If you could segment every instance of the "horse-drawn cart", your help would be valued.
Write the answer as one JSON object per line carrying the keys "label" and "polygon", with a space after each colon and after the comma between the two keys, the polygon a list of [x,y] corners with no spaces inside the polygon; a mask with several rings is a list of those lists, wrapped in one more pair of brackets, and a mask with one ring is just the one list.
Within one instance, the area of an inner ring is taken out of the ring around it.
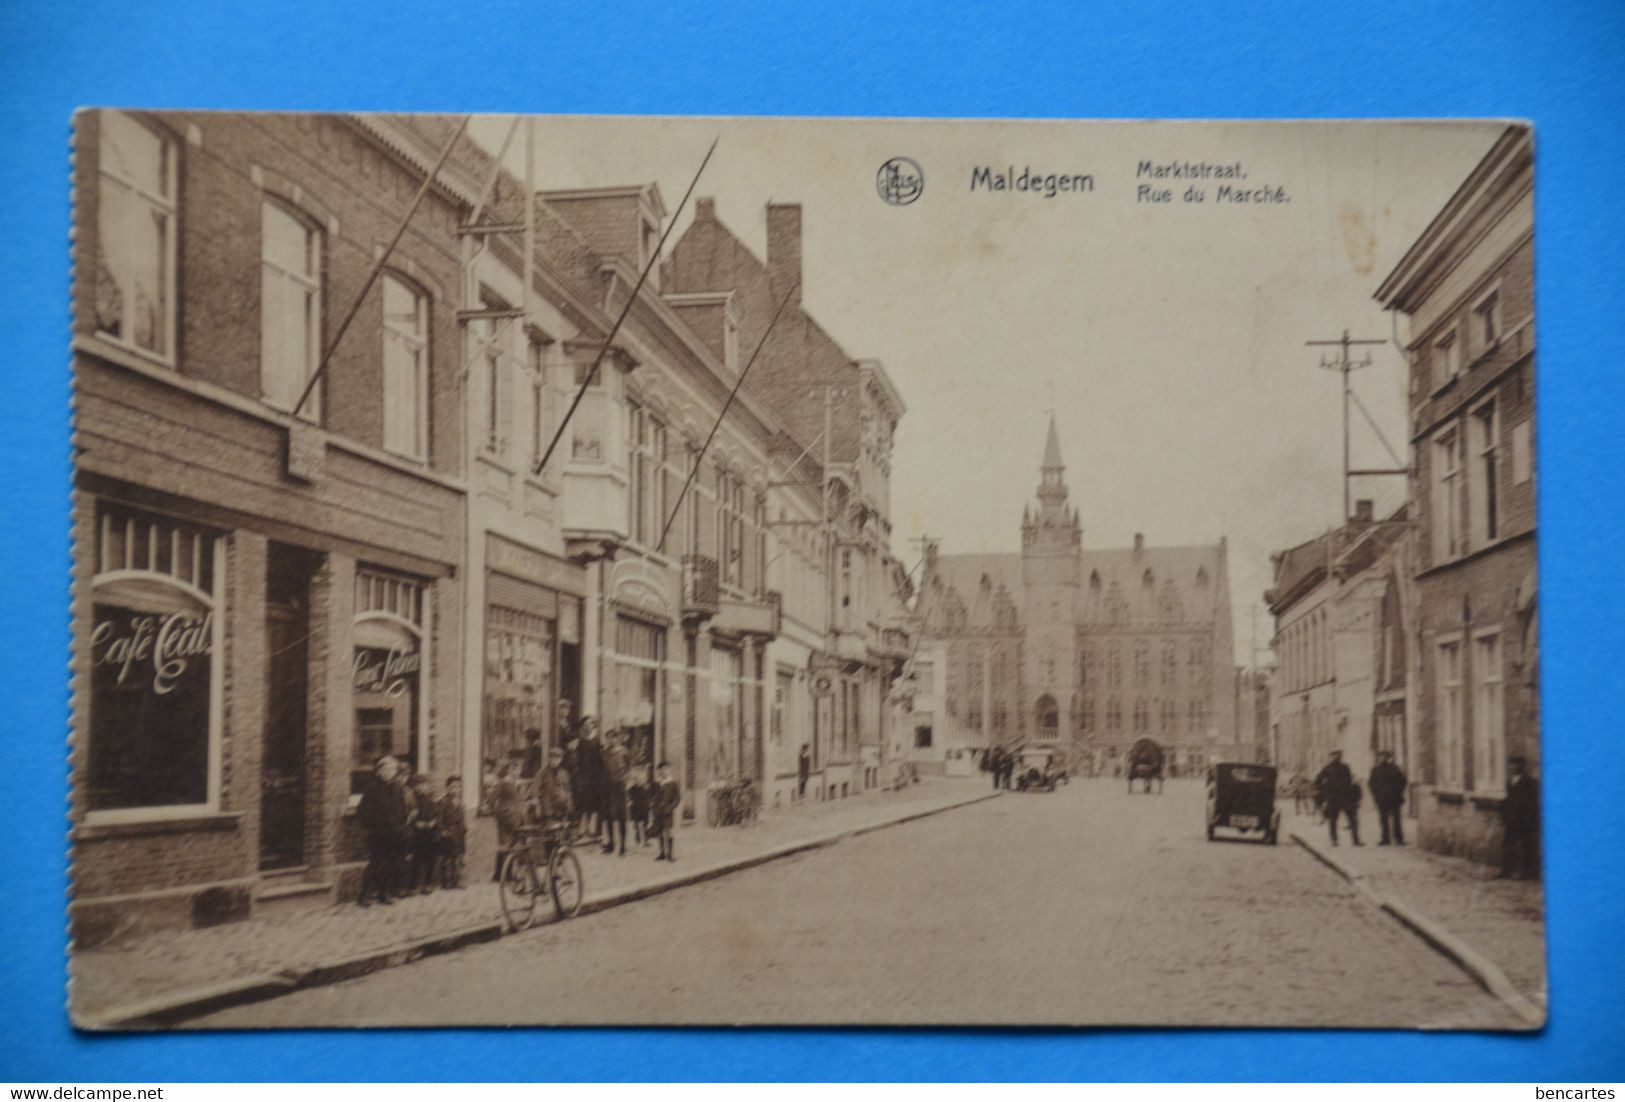
{"label": "horse-drawn cart", "polygon": [[1136,779],[1143,783],[1142,792],[1150,793],[1152,781],[1156,781],[1157,793],[1161,793],[1163,784],[1165,755],[1160,745],[1150,738],[1141,738],[1132,745],[1127,754],[1127,768],[1128,792],[1133,794]]}

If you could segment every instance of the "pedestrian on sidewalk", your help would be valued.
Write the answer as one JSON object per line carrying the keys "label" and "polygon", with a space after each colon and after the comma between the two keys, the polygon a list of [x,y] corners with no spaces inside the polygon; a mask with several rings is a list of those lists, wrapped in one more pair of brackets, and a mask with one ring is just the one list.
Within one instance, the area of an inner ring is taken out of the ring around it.
{"label": "pedestrian on sidewalk", "polygon": [[436,861],[439,847],[439,802],[435,796],[431,779],[426,774],[416,774],[412,779],[412,812],[409,826],[410,866],[407,893],[430,894],[435,886]]}
{"label": "pedestrian on sidewalk", "polygon": [[1404,803],[1408,782],[1406,775],[1394,761],[1394,754],[1389,751],[1381,751],[1368,779],[1368,786],[1379,814],[1381,834],[1379,845],[1404,845],[1401,809]]}
{"label": "pedestrian on sidewalk", "polygon": [[542,732],[537,728],[532,727],[524,731],[525,746],[520,778],[526,781],[533,780],[542,768],[544,757],[542,745]]}
{"label": "pedestrian on sidewalk", "polygon": [[374,774],[357,808],[357,818],[368,855],[357,900],[358,906],[367,907],[374,899],[381,904],[392,904],[400,886],[400,866],[407,839],[407,807],[400,764],[392,757],[385,755],[375,762]]}
{"label": "pedestrian on sidewalk", "polygon": [[811,757],[809,747],[805,742],[801,747],[798,755],[797,774],[798,779],[797,794],[797,800],[804,800],[811,769]]}
{"label": "pedestrian on sidewalk", "polygon": [[572,781],[565,762],[565,754],[562,748],[555,746],[548,751],[546,764],[536,778],[534,791],[537,807],[537,817],[544,824],[571,820],[573,816],[573,798]]}
{"label": "pedestrian on sidewalk", "polygon": [[681,801],[681,793],[668,764],[662,760],[658,767],[652,812],[651,831],[658,840],[660,852],[655,860],[675,861],[673,850],[673,835],[675,812]]}
{"label": "pedestrian on sidewalk", "polygon": [[525,824],[525,796],[521,786],[522,752],[515,750],[501,767],[491,798],[491,810],[496,823],[498,844],[492,881],[500,881],[503,863],[507,853],[518,842],[518,833]]}
{"label": "pedestrian on sidewalk", "polygon": [[1528,775],[1526,758],[1512,755],[1508,760],[1508,778],[1506,784],[1506,794],[1501,807],[1503,838],[1501,869],[1496,878],[1510,878],[1537,879],[1539,875],[1539,784],[1535,778]]}
{"label": "pedestrian on sidewalk", "polygon": [[1341,750],[1332,750],[1329,761],[1316,776],[1314,784],[1316,798],[1329,826],[1331,845],[1338,845],[1337,819],[1346,814],[1352,845],[1362,845],[1358,838],[1357,799],[1353,777],[1349,767],[1343,762]]}
{"label": "pedestrian on sidewalk", "polygon": [[640,846],[647,846],[649,842],[649,819],[650,797],[652,786],[647,778],[643,774],[646,767],[640,767],[634,774],[627,788],[628,813],[633,833],[633,840]]}
{"label": "pedestrian on sidewalk", "polygon": [[624,744],[624,735],[619,727],[610,731],[603,748],[603,797],[601,818],[604,841],[603,851],[607,854],[616,852],[616,829],[619,831],[619,855],[624,856],[625,852],[628,806],[627,779],[629,760]]}
{"label": "pedestrian on sidewalk", "polygon": [[437,838],[439,881],[441,888],[459,890],[463,888],[463,863],[466,850],[466,811],[462,802],[462,784],[460,776],[452,776],[445,781],[445,794],[439,804],[439,829]]}
{"label": "pedestrian on sidewalk", "polygon": [[993,747],[984,754],[984,769],[990,774],[993,788],[997,789],[1001,787],[1002,777],[1002,767],[1001,752],[998,747]]}
{"label": "pedestrian on sidewalk", "polygon": [[584,716],[580,722],[575,757],[569,769],[574,786],[574,808],[583,830],[591,837],[600,833],[604,799],[605,780],[603,750],[596,721],[593,716]]}

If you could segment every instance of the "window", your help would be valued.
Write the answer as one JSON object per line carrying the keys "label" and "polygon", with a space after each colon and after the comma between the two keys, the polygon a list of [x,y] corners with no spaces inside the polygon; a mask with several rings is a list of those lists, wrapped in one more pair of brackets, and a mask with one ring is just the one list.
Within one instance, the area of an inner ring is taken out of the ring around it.
{"label": "window", "polygon": [[1473,410],[1470,420],[1476,464],[1476,477],[1472,495],[1472,537],[1475,546],[1481,546],[1496,539],[1499,533],[1499,510],[1498,487],[1499,461],[1496,404],[1492,399]]}
{"label": "window", "polygon": [[1105,724],[1108,731],[1117,732],[1121,727],[1121,709],[1120,702],[1115,698],[1108,698],[1105,710]]}
{"label": "window", "polygon": [[411,772],[427,771],[428,762],[419,738],[426,720],[423,640],[425,636],[427,591],[422,581],[358,566],[355,578],[355,618],[353,627],[352,698],[355,718],[350,780],[351,794],[362,792],[377,757],[387,754],[400,758]]}
{"label": "window", "polygon": [[99,334],[167,361],[173,360],[176,162],[174,145],[153,130],[123,113],[108,111],[99,114],[98,256],[94,292],[95,327]]}
{"label": "window", "polygon": [[1079,721],[1081,730],[1086,733],[1093,731],[1095,726],[1095,705],[1093,697],[1085,696],[1081,702]]}
{"label": "window", "polygon": [[383,444],[387,450],[414,459],[425,459],[427,447],[427,401],[428,381],[427,298],[393,275],[383,276]]}
{"label": "window", "polygon": [[[718,469],[718,496],[716,514],[717,537],[722,581],[727,585],[740,586],[744,582],[745,534],[745,490],[743,482],[738,476]],[[851,603],[850,552],[843,552],[843,609],[849,609]]]}
{"label": "window", "polygon": [[992,718],[994,729],[1002,731],[1007,724],[1008,714],[1006,702],[1001,699],[994,701]]}
{"label": "window", "polygon": [[1176,680],[1178,664],[1175,642],[1165,641],[1162,646],[1161,655],[1161,683],[1165,688],[1173,686]]}
{"label": "window", "polygon": [[1437,729],[1439,784],[1445,788],[1460,789],[1463,782],[1463,714],[1461,652],[1460,639],[1439,642],[1437,647],[1438,701]]}
{"label": "window", "polygon": [[1160,713],[1161,729],[1165,732],[1174,732],[1177,713],[1175,701],[1165,698],[1160,704]]}
{"label": "window", "polygon": [[218,806],[220,753],[221,625],[216,613],[223,558],[223,541],[202,527],[109,505],[98,507],[92,626],[89,639],[90,697],[87,738],[81,767],[87,812],[95,819],[141,819],[206,811]]}
{"label": "window", "polygon": [[1475,688],[1473,707],[1473,789],[1479,793],[1499,795],[1504,789],[1505,781],[1503,767],[1505,756],[1501,639],[1498,632],[1485,632],[1474,639],[1472,665]]}
{"label": "window", "polygon": [[1117,643],[1108,644],[1108,649],[1106,653],[1106,682],[1107,688],[1114,691],[1121,688],[1122,678],[1122,655]]}
{"label": "window", "polygon": [[1058,728],[1058,710],[1055,698],[1045,694],[1037,702],[1035,712],[1038,739],[1042,741],[1056,741]]}
{"label": "window", "polygon": [[1456,557],[1462,552],[1461,513],[1462,500],[1460,432],[1452,427],[1435,439],[1433,447],[1433,499],[1432,503],[1433,557],[1436,562]]}
{"label": "window", "polygon": [[546,388],[546,341],[533,334],[527,342],[528,363],[531,386],[531,431],[532,451],[530,465],[533,470],[539,463],[548,444]]}
{"label": "window", "polygon": [[1433,368],[1433,384],[1436,389],[1453,379],[1460,373],[1460,345],[1457,329],[1452,327],[1435,339],[1432,350]]}
{"label": "window", "polygon": [[1143,733],[1149,729],[1149,712],[1147,704],[1144,700],[1135,701],[1133,712],[1133,728],[1136,733]]}
{"label": "window", "polygon": [[914,734],[914,747],[917,749],[927,749],[932,747],[933,739],[933,729],[930,727],[916,727]]}
{"label": "window", "polygon": [[1475,305],[1472,312],[1474,335],[1478,351],[1482,352],[1493,348],[1499,341],[1502,331],[1499,288],[1490,292]]}
{"label": "window", "polygon": [[[484,402],[481,419],[484,449],[499,454],[507,449],[507,352],[505,340],[506,319],[492,317],[481,320],[470,330],[478,350],[477,359]],[[505,311],[510,309],[507,304],[487,292],[481,296],[483,308],[488,311]]]}
{"label": "window", "polygon": [[[290,413],[298,403],[319,362],[321,322],[321,232],[274,200],[262,202],[261,338],[261,387],[266,403]],[[316,421],[321,416],[319,390],[305,403],[300,415]]]}
{"label": "window", "polygon": [[794,676],[792,672],[780,669],[776,673],[770,729],[771,744],[775,747],[784,746],[789,705],[793,687]]}
{"label": "window", "polygon": [[1135,644],[1133,660],[1134,664],[1133,670],[1136,684],[1143,687],[1148,681],[1150,676],[1149,669],[1149,645],[1143,642]]}

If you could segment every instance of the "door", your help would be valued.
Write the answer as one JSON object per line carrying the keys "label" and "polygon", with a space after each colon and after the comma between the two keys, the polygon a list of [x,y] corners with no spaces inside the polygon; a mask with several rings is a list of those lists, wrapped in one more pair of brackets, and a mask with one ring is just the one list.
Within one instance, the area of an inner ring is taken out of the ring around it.
{"label": "door", "polygon": [[272,543],[269,548],[266,592],[267,688],[261,778],[260,869],[268,871],[298,867],[305,863],[306,797],[306,754],[308,687],[309,584],[315,557],[294,547]]}

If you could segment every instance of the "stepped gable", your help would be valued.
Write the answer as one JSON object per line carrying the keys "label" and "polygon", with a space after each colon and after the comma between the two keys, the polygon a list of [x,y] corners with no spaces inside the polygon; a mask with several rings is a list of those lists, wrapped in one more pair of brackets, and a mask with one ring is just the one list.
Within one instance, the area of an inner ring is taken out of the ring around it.
{"label": "stepped gable", "polygon": [[[1002,588],[1018,616],[1023,608],[1022,557],[1019,553],[942,555],[938,557],[933,577],[945,596],[951,590],[967,610],[969,626],[993,626],[994,599]],[[983,579],[988,581],[987,598],[983,599]]]}
{"label": "stepped gable", "polygon": [[1079,621],[1088,624],[1110,624],[1114,604],[1121,610],[1116,618],[1121,623],[1206,622],[1214,618],[1218,602],[1224,595],[1219,544],[1206,545],[1097,549],[1084,549],[1081,558],[1082,609]]}

